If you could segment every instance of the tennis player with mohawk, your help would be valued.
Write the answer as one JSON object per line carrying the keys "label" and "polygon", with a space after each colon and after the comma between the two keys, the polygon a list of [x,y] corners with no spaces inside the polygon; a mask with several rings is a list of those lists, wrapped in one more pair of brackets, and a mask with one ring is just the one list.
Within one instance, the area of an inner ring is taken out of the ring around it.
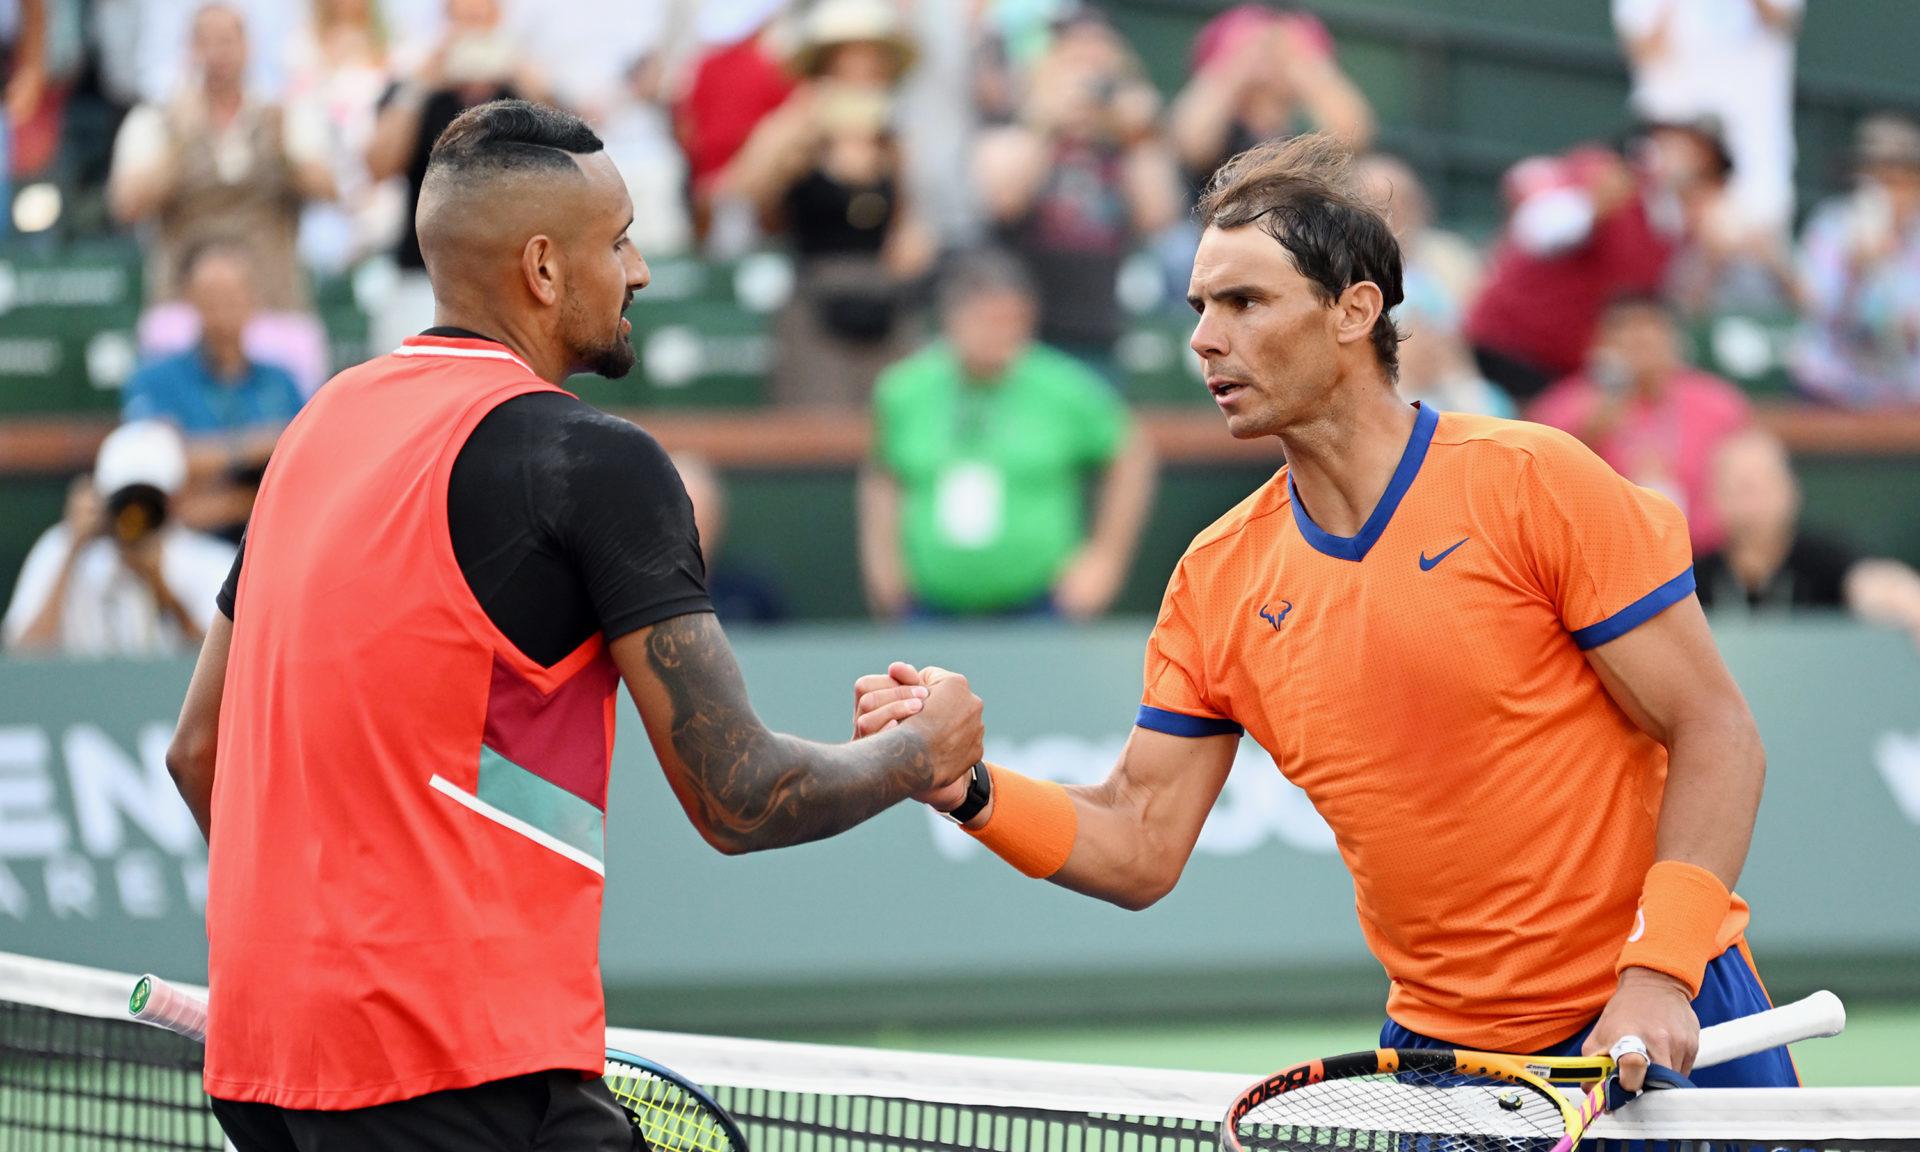
{"label": "tennis player with mohawk", "polygon": [[218,1121],[239,1152],[633,1150],[645,1147],[604,1081],[606,1015],[598,959],[616,691],[624,681],[675,793],[702,837],[726,853],[769,849],[829,837],[918,792],[964,777],[980,753],[980,706],[962,678],[937,674],[925,712],[886,740],[827,746],[768,731],[756,716],[709,599],[691,503],[663,448],[640,428],[597,411],[559,387],[577,371],[620,377],[635,362],[625,310],[649,277],[630,239],[632,202],[600,139],[575,115],[515,100],[469,108],[436,141],[422,186],[416,224],[436,298],[437,326],[330,380],[282,437],[189,688],[167,763],[209,842],[209,1007],[205,1081]]}
{"label": "tennis player with mohawk", "polygon": [[[1278,437],[1289,465],[1194,540],[1172,576],[1146,653],[1144,697],[1128,745],[1104,784],[1070,788],[993,767],[930,801],[1024,873],[1133,909],[1154,903],[1175,885],[1247,732],[1326,817],[1353,877],[1362,933],[1391,980],[1382,1045],[1582,1055],[1637,1035],[1655,1062],[1688,1071],[1701,1027],[1769,1006],[1743,941],[1749,909],[1732,891],[1747,852],[1764,778],[1764,752],[1748,708],[1720,658],[1695,595],[1685,518],[1665,497],[1627,482],[1573,438],[1548,427],[1410,406],[1395,393],[1402,260],[1383,210],[1357,193],[1344,150],[1322,135],[1253,148],[1222,169],[1198,207],[1204,227],[1188,298],[1200,317],[1190,343],[1234,438]],[[856,733],[875,734],[920,709],[917,671],[897,665],[857,683]],[[1702,1085],[1785,1086],[1798,1080],[1784,1049],[1701,1071]],[[1621,1080],[1637,1089],[1645,1064],[1626,1059]]]}

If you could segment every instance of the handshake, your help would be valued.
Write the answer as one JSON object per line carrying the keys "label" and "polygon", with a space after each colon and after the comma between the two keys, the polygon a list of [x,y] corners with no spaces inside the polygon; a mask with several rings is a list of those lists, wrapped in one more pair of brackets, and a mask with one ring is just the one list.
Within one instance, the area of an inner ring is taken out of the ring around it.
{"label": "handshake", "polygon": [[[856,679],[853,735],[856,740],[890,730],[912,720],[926,742],[928,755],[935,769],[933,786],[912,796],[940,812],[951,812],[966,799],[973,765],[982,759],[984,731],[982,702],[970,690],[965,676],[933,666],[918,669],[904,662],[894,662],[884,674],[870,674]],[[966,822],[970,827],[984,824],[991,813],[991,804]]]}

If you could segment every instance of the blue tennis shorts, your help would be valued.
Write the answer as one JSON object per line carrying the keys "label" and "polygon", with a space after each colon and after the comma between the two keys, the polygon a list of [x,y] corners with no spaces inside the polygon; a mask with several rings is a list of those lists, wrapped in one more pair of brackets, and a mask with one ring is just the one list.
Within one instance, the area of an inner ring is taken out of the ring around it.
{"label": "blue tennis shorts", "polygon": [[[1701,991],[1691,1004],[1702,1027],[1761,1012],[1773,1006],[1746,956],[1736,944],[1708,964],[1703,977]],[[1786,1047],[1761,1052],[1714,1067],[1695,1069],[1688,1078],[1698,1087],[1800,1087],[1800,1080]],[[1410,1031],[1389,1018],[1380,1030],[1381,1047],[1425,1049],[1460,1047]],[[1591,1022],[1572,1037],[1532,1054],[1544,1056],[1577,1056],[1592,1026]]]}

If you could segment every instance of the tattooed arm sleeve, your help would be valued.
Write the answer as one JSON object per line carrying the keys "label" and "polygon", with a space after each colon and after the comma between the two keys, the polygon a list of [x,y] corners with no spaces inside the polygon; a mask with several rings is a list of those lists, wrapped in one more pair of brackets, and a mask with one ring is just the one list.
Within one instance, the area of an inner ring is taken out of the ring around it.
{"label": "tattooed arm sleeve", "polygon": [[705,840],[724,853],[740,853],[818,840],[847,830],[914,793],[940,783],[925,734],[908,725],[846,745],[819,744],[770,731],[754,713],[733,655],[715,616],[699,612],[672,618],[615,640],[610,648],[640,711],[656,753],[681,804]]}

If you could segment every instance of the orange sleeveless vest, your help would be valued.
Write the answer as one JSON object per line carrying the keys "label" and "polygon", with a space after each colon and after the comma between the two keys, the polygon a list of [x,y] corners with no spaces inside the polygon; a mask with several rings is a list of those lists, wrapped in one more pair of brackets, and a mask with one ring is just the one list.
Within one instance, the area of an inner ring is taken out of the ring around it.
{"label": "orange sleeveless vest", "polygon": [[446,506],[451,465],[474,426],[506,398],[553,389],[503,346],[484,340],[413,337],[397,351],[334,377],[286,431],[269,466],[250,525],[221,710],[209,866],[210,1012],[205,1081],[212,1096],[303,1109],[349,1109],[556,1067],[599,1074],[605,1045],[604,1003],[598,965],[604,819],[618,674],[598,635],[549,670],[526,658],[496,629],[470,591],[453,555]]}

